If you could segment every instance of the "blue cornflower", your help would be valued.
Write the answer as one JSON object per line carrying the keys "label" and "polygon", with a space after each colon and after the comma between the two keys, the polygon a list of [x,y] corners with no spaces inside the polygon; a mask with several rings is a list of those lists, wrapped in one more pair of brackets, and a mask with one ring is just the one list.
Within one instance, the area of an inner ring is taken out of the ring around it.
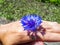
{"label": "blue cornflower", "polygon": [[34,31],[34,33],[37,29],[37,27],[39,27],[42,22],[42,21],[41,17],[35,14],[28,14],[30,15],[26,15],[23,17],[21,19],[22,26],[24,27],[24,30],[30,31]]}

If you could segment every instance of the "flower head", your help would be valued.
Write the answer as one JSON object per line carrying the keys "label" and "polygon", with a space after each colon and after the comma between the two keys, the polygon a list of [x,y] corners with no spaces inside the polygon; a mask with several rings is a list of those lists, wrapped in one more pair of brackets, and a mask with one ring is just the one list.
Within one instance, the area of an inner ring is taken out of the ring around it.
{"label": "flower head", "polygon": [[35,14],[28,14],[30,15],[25,15],[25,16],[21,18],[21,22],[23,27],[24,27],[24,30],[31,31],[36,31],[37,30],[37,26],[38,28],[42,22],[42,21],[41,17]]}

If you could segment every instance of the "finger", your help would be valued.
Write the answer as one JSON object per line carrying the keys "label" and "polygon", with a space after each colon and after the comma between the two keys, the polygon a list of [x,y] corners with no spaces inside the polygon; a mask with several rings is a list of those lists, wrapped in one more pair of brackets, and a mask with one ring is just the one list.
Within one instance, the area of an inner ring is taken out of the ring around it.
{"label": "finger", "polygon": [[55,41],[58,42],[56,41],[60,42],[60,34],[56,33],[49,33],[47,32],[44,36],[44,40],[47,41]]}
{"label": "finger", "polygon": [[50,28],[54,26],[54,27],[58,25],[58,23],[56,22],[44,21],[41,23],[42,27],[46,28]]}
{"label": "finger", "polygon": [[58,29],[46,29],[46,32],[58,33],[60,33],[60,30]]}
{"label": "finger", "polygon": [[60,34],[56,33],[54,33],[46,32],[42,37],[40,33],[37,33],[37,35],[41,38],[42,38],[43,41],[52,41],[56,42],[54,41],[59,42],[60,40]]}
{"label": "finger", "polygon": [[55,22],[43,21],[42,24],[41,24],[44,29],[45,27],[45,31],[51,32],[60,33],[60,25],[56,22]]}
{"label": "finger", "polygon": [[59,24],[57,22],[45,21],[43,19],[43,23],[52,23]]}

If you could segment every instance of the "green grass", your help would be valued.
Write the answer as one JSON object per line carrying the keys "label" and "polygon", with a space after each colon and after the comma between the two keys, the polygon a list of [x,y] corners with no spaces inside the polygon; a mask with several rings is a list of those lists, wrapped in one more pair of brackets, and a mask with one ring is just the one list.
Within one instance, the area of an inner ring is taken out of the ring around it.
{"label": "green grass", "polygon": [[39,1],[39,2],[35,0],[6,0],[2,3],[0,3],[0,17],[2,17],[6,18],[6,19],[11,21],[16,20],[18,20],[23,16],[27,14],[37,14],[41,16],[43,20],[54,21],[56,21],[60,23],[60,6],[57,6],[53,4],[49,3],[44,3]]}

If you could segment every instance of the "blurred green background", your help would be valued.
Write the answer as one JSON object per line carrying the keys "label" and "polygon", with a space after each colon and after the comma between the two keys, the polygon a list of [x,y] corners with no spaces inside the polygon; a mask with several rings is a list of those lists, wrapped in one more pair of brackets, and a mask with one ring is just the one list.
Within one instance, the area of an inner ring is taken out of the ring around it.
{"label": "blurred green background", "polygon": [[21,17],[27,14],[37,14],[41,16],[43,20],[54,21],[58,22],[59,24],[60,22],[60,0],[0,0],[0,18],[4,18],[10,21],[13,21],[20,20]]}

